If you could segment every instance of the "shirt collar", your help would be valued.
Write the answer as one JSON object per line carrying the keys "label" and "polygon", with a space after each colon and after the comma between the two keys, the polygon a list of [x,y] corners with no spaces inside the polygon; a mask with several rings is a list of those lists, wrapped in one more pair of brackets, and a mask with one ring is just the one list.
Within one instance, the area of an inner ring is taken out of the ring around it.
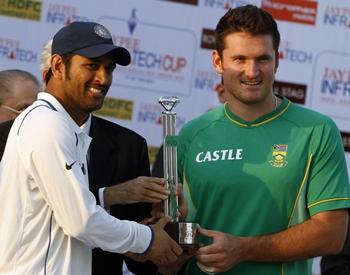
{"label": "shirt collar", "polygon": [[91,126],[91,113],[88,118],[85,122],[85,123],[80,126],[80,127],[85,134],[89,135]]}
{"label": "shirt collar", "polygon": [[40,99],[50,102],[55,109],[60,113],[65,116],[65,117],[70,123],[75,130],[77,134],[83,132],[88,135],[90,130],[91,124],[91,113],[89,116],[87,120],[84,124],[79,127],[69,114],[61,104],[54,96],[47,92],[39,92],[37,98]]}

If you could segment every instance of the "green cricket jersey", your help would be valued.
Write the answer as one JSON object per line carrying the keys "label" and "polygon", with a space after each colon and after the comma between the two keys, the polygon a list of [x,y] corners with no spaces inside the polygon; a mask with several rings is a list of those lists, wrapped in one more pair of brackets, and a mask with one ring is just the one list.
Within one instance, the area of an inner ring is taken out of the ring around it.
{"label": "green cricket jersey", "polygon": [[[184,183],[184,191],[189,207],[188,219],[196,222],[206,229],[217,230],[239,236],[256,236],[275,233],[307,220],[313,215],[323,211],[350,207],[350,196],[349,183],[342,142],[338,129],[331,119],[314,111],[298,106],[283,98],[282,104],[274,111],[252,122],[246,122],[231,113],[227,105],[218,107],[185,125],[179,135],[178,142],[179,181]],[[311,260],[288,263],[272,263],[244,262],[222,274],[239,275],[311,275]],[[191,275],[204,274],[197,268],[194,257],[184,270],[184,274]],[[211,241],[201,237],[200,241],[207,244]]]}

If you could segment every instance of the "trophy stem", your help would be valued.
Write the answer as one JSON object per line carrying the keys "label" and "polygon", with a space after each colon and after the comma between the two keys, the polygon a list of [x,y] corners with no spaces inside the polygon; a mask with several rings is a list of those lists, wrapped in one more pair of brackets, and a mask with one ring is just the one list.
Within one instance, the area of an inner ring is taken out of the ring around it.
{"label": "trophy stem", "polygon": [[178,211],[178,199],[176,195],[177,190],[178,186],[177,167],[177,150],[176,145],[172,140],[176,135],[176,131],[175,127],[176,123],[176,114],[171,112],[163,112],[162,116],[163,122],[163,134],[164,138],[163,145],[163,159],[164,175],[167,180],[166,185],[167,188],[170,192],[169,198],[164,202],[164,212],[166,216],[170,218],[170,221],[178,221],[177,213]]}

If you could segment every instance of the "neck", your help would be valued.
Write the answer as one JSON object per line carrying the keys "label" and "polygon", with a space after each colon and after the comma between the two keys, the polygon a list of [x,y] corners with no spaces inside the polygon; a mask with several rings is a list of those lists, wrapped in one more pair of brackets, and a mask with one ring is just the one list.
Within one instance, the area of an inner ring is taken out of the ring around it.
{"label": "neck", "polygon": [[277,108],[281,100],[272,93],[261,102],[253,103],[246,103],[239,100],[231,96],[228,99],[228,106],[231,112],[245,121],[254,121],[260,117],[273,111]]}

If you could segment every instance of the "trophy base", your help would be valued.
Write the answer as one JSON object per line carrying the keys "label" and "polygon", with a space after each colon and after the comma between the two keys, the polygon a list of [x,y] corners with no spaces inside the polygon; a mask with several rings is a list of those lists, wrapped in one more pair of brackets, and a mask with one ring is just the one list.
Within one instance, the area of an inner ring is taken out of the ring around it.
{"label": "trophy base", "polygon": [[164,229],[172,239],[178,243],[182,249],[186,252],[186,251],[197,250],[199,247],[195,240],[197,231],[196,224],[197,223],[187,222],[169,222],[165,227]]}

